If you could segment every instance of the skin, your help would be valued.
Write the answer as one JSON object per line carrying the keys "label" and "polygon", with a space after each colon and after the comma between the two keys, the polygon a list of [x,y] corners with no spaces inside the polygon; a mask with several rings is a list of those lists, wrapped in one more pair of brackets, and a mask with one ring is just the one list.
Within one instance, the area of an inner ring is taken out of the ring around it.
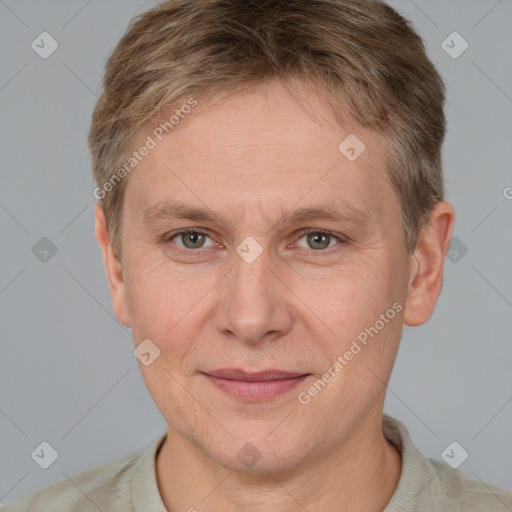
{"label": "skin", "polygon": [[[156,459],[158,485],[167,510],[232,511],[383,511],[396,488],[401,470],[401,456],[382,434],[381,423],[385,392],[399,346],[403,325],[420,325],[431,317],[442,287],[444,256],[447,252],[455,218],[453,207],[445,201],[435,205],[429,225],[421,232],[413,255],[406,252],[398,197],[390,185],[384,169],[386,140],[374,131],[360,127],[347,116],[343,126],[337,124],[325,103],[307,83],[296,86],[304,102],[300,105],[281,84],[272,83],[224,100],[184,120],[151,151],[128,177],[122,217],[122,267],[111,247],[101,205],[96,208],[96,234],[102,250],[115,312],[119,321],[132,328],[136,345],[149,338],[160,349],[160,355],[150,366],[139,365],[148,390],[168,424],[168,436]],[[220,368],[240,368],[249,372],[276,369],[312,374],[299,386],[270,400],[250,401],[225,394],[200,373]],[[349,347],[358,334],[375,323],[396,302],[404,307],[306,406],[297,401],[298,393],[308,390]],[[344,201],[370,215],[366,225],[346,220],[321,220],[276,224],[281,214],[300,207],[334,205]],[[143,211],[172,199],[215,212],[213,221],[164,218],[144,223]],[[352,163],[338,149],[338,145],[350,134],[356,134],[367,149]],[[251,264],[238,255],[236,247],[250,235],[263,251]],[[249,441],[257,448],[262,458],[250,468],[236,454]],[[190,236],[168,238],[182,228],[196,228],[208,232],[203,244]],[[331,239],[299,233],[304,227],[336,233]],[[139,135],[142,143],[153,126],[146,126]]]}

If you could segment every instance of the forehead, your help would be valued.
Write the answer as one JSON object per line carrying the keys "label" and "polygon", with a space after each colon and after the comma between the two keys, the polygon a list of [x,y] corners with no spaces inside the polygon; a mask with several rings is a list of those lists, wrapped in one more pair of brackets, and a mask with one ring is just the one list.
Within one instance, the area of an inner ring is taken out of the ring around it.
{"label": "forehead", "polygon": [[[276,82],[255,87],[246,92],[230,96],[214,104],[197,100],[198,105],[187,115],[182,115],[180,119],[172,115],[174,110],[154,117],[145,127],[140,136],[144,135],[174,117],[174,122],[178,121],[175,127],[163,134],[163,140],[174,139],[175,148],[184,142],[191,148],[200,153],[213,152],[226,155],[230,152],[232,157],[244,153],[252,153],[251,158],[257,153],[272,156],[278,153],[299,154],[325,153],[326,148],[337,151],[342,138],[351,134],[357,135],[372,152],[386,151],[386,139],[376,131],[364,128],[347,112],[340,113],[343,118],[342,125],[335,119],[330,105],[325,97],[306,82],[295,82],[293,86],[293,96],[289,87]],[[193,158],[194,154],[187,153],[179,156]]]}
{"label": "forehead", "polygon": [[214,105],[203,106],[200,101],[188,120],[185,115],[177,126],[160,140],[151,134],[165,116],[152,120],[138,136],[141,144],[150,133],[156,144],[130,176],[125,199],[136,201],[139,212],[174,199],[198,206],[207,201],[223,208],[249,209],[256,204],[280,204],[276,216],[282,216],[282,211],[296,204],[313,207],[321,203],[334,203],[345,202],[364,212],[377,213],[383,201],[396,200],[385,170],[386,156],[386,140],[380,133],[360,127],[346,115],[347,123],[340,125],[334,118],[327,102],[310,87],[305,86],[299,90],[301,104],[282,86],[274,84],[256,88],[246,93],[228,98]]}

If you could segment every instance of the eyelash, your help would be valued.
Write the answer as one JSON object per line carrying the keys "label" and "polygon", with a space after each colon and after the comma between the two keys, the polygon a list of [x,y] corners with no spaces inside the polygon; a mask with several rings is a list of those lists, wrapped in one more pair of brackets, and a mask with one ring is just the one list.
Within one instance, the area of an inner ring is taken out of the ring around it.
{"label": "eyelash", "polygon": [[[335,238],[339,243],[333,247],[319,250],[309,249],[309,251],[314,251],[318,256],[329,255],[333,252],[339,250],[339,247],[347,243],[346,239],[332,232],[328,231],[311,228],[307,228],[299,231],[298,236],[298,240],[309,234],[313,233],[317,234],[326,235]],[[164,242],[170,242],[175,238],[183,234],[194,233],[205,235],[211,238],[209,233],[199,228],[186,228],[169,234],[164,237]],[[173,250],[177,251],[178,253],[190,255],[192,253],[197,252],[203,248],[195,249],[184,249],[176,245]],[[308,249],[300,248],[303,250],[308,250]]]}

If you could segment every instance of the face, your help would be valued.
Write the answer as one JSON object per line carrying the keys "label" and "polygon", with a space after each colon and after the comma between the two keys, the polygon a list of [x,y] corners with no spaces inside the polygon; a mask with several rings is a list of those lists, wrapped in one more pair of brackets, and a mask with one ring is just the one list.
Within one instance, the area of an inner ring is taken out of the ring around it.
{"label": "face", "polygon": [[[303,100],[316,115],[308,114],[280,85],[265,86],[207,108],[184,121],[158,143],[130,174],[126,187],[122,221],[123,272],[112,288],[116,315],[132,328],[136,345],[147,339],[161,352],[150,365],[139,364],[147,387],[170,429],[219,464],[240,470],[281,471],[329,453],[352,434],[363,418],[382,407],[384,383],[388,381],[400,340],[408,290],[409,256],[406,251],[399,202],[385,173],[386,143],[381,135],[353,124],[337,125],[324,101],[305,85],[299,87]],[[366,147],[360,155],[353,138],[339,148],[341,142],[354,134]],[[144,142],[152,127],[140,137]]]}

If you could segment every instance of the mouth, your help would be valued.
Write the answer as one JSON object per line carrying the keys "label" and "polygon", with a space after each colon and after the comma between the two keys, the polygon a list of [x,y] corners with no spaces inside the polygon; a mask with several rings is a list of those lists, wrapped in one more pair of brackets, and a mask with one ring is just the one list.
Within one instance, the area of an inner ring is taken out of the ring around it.
{"label": "mouth", "polygon": [[233,396],[246,400],[253,401],[268,400],[291,390],[301,383],[312,374],[308,374],[275,370],[270,370],[251,373],[238,369],[221,369],[202,373],[213,385],[225,392]]}

